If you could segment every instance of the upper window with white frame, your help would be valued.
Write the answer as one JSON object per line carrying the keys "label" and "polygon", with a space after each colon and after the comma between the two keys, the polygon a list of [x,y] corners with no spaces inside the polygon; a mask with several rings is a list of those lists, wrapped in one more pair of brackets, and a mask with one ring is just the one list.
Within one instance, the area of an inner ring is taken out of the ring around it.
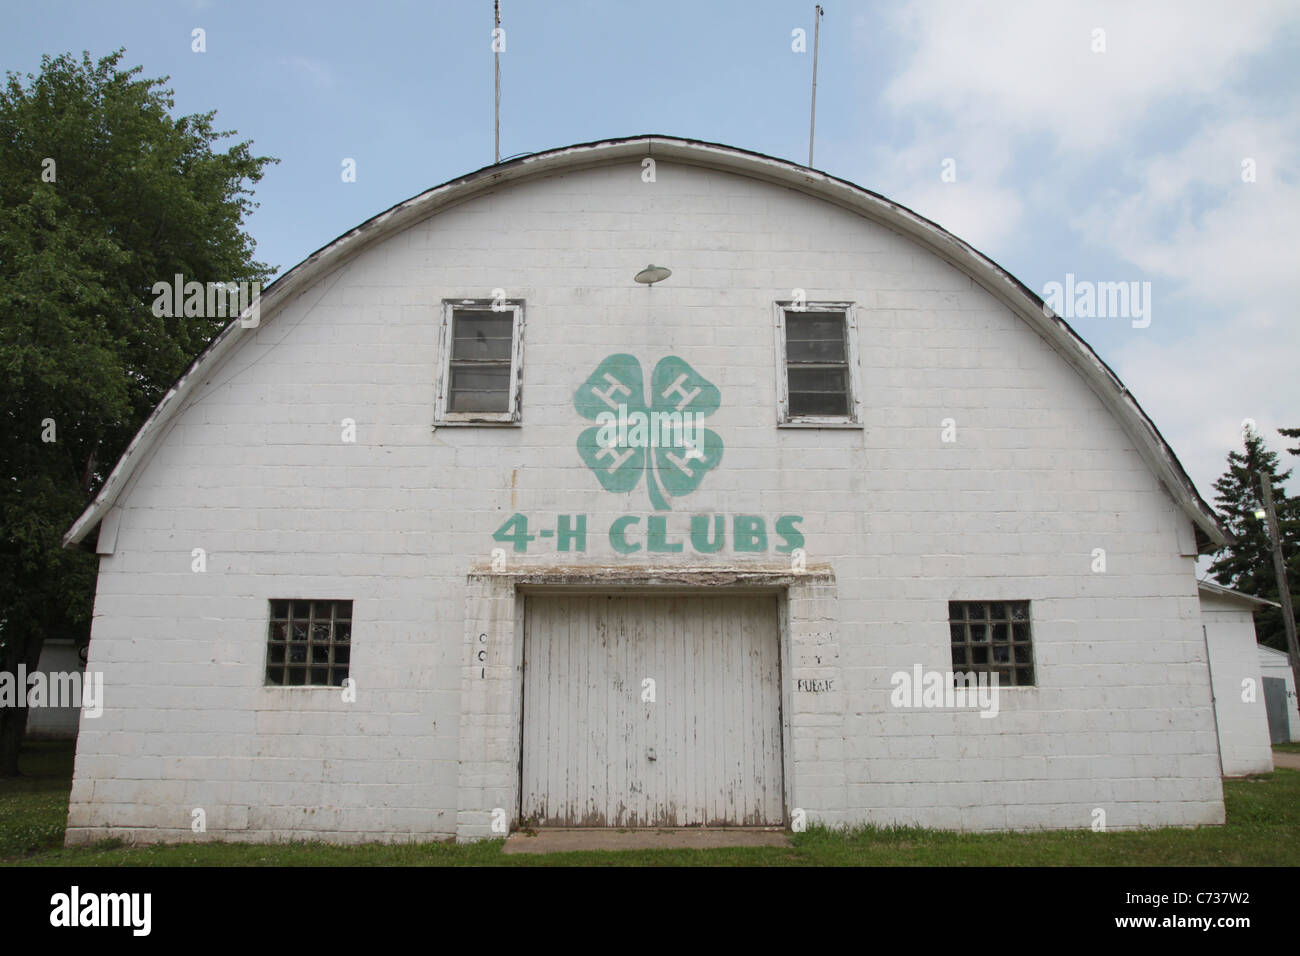
{"label": "upper window with white frame", "polygon": [[858,427],[862,422],[854,308],[851,302],[777,302],[776,307],[776,331],[778,362],[778,424],[835,427]]}
{"label": "upper window with white frame", "polygon": [[518,299],[444,300],[439,349],[441,365],[438,379],[435,424],[442,425],[516,424],[520,419],[520,404],[524,302]]}

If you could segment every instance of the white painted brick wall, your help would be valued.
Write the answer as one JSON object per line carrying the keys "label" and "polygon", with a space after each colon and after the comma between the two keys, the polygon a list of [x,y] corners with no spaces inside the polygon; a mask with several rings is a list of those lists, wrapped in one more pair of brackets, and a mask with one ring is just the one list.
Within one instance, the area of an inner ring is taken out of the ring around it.
{"label": "white painted brick wall", "polygon": [[[468,751],[463,739],[490,701],[462,700],[469,567],[490,560],[494,531],[515,511],[546,528],[556,514],[588,514],[588,551],[564,555],[539,539],[525,556],[530,564],[736,564],[736,554],[617,555],[603,535],[615,516],[652,513],[643,484],[627,495],[606,494],[577,456],[573,391],[607,354],[631,351],[648,373],[661,356],[678,354],[721,389],[723,406],[705,422],[727,442],[723,462],[667,519],[677,535],[697,513],[801,514],[809,560],[834,566],[835,695],[796,701],[791,718],[798,742],[790,787],[812,820],[976,828],[1089,826],[1093,807],[1106,809],[1109,827],[1218,823],[1224,817],[1192,559],[1178,555],[1179,511],[1097,397],[1041,337],[964,275],[890,230],[805,195],[727,174],[660,161],[656,183],[642,183],[638,162],[538,180],[459,205],[361,254],[264,323],[206,383],[127,491],[115,554],[102,558],[89,667],[105,671],[107,707],[98,721],[83,720],[68,834],[72,842],[100,838],[410,840],[483,833],[504,781],[481,745]],[[488,297],[496,287],[527,302],[522,428],[431,428],[441,298]],[[892,710],[890,674],[914,667],[949,670],[947,602],[954,599],[1031,600],[1038,687],[1005,689],[999,718]],[[772,303],[799,287],[812,299],[857,302],[865,427],[860,430],[777,429]],[[263,687],[268,598],[353,599],[355,704],[334,690]],[[648,260],[669,265],[673,277],[649,290],[630,281]],[[509,739],[514,728],[482,726],[471,737]],[[207,835],[190,831],[192,808],[207,809]],[[940,443],[941,420],[956,419],[958,443]],[[1107,550],[1107,573],[1090,573],[1092,548]],[[207,573],[191,573],[191,549],[207,549]],[[356,444],[340,441],[341,419],[356,419]]]}
{"label": "white painted brick wall", "polygon": [[1251,610],[1232,600],[1209,594],[1201,594],[1202,618],[1211,658],[1215,708],[1224,775],[1237,775],[1272,772],[1273,768],[1272,750],[1260,669],[1256,630]]}

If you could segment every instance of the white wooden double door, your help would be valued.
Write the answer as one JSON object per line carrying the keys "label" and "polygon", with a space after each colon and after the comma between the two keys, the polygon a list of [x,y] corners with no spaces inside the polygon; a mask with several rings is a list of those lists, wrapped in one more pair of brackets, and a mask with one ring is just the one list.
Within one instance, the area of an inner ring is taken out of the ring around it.
{"label": "white wooden double door", "polygon": [[783,825],[785,821],[780,690],[779,629],[775,595],[720,596],[537,595],[526,598],[525,614],[521,788],[521,818],[529,825],[608,827]]}

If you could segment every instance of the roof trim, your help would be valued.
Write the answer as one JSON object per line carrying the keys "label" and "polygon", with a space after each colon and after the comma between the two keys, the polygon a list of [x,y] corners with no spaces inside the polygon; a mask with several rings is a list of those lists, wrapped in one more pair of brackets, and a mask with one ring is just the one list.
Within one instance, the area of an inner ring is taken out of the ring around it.
{"label": "roof trim", "polygon": [[1207,595],[1215,596],[1248,604],[1255,608],[1262,607],[1271,607],[1280,608],[1280,604],[1276,602],[1222,586],[1207,580],[1198,580],[1198,590]]}
{"label": "roof trim", "polygon": [[[1230,536],[1196,488],[1167,442],[1116,374],[1061,317],[1054,315],[1043,300],[997,264],[929,219],[874,192],[829,174],[767,155],[720,144],[654,134],[647,134],[569,146],[532,154],[481,169],[428,190],[377,215],[323,246],[262,291],[261,324],[268,324],[288,302],[371,245],[452,206],[505,186],[549,175],[651,157],[725,171],[796,190],[865,216],[925,247],[967,275],[1043,335],[1081,375],[1129,434],[1145,461],[1196,528],[1200,550],[1226,543]],[[101,489],[63,537],[65,548],[81,542],[122,494],[137,466],[146,458],[207,372],[219,365],[253,329],[242,329],[237,318],[226,327],[165,395],[128,446]]]}

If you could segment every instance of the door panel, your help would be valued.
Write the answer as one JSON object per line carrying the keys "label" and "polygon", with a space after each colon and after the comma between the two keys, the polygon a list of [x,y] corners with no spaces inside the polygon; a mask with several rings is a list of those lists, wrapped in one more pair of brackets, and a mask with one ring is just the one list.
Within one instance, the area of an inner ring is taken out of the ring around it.
{"label": "door panel", "polygon": [[780,825],[784,823],[777,604],[772,596],[638,596],[585,595],[528,597],[526,604],[521,817],[532,825],[607,826]]}

